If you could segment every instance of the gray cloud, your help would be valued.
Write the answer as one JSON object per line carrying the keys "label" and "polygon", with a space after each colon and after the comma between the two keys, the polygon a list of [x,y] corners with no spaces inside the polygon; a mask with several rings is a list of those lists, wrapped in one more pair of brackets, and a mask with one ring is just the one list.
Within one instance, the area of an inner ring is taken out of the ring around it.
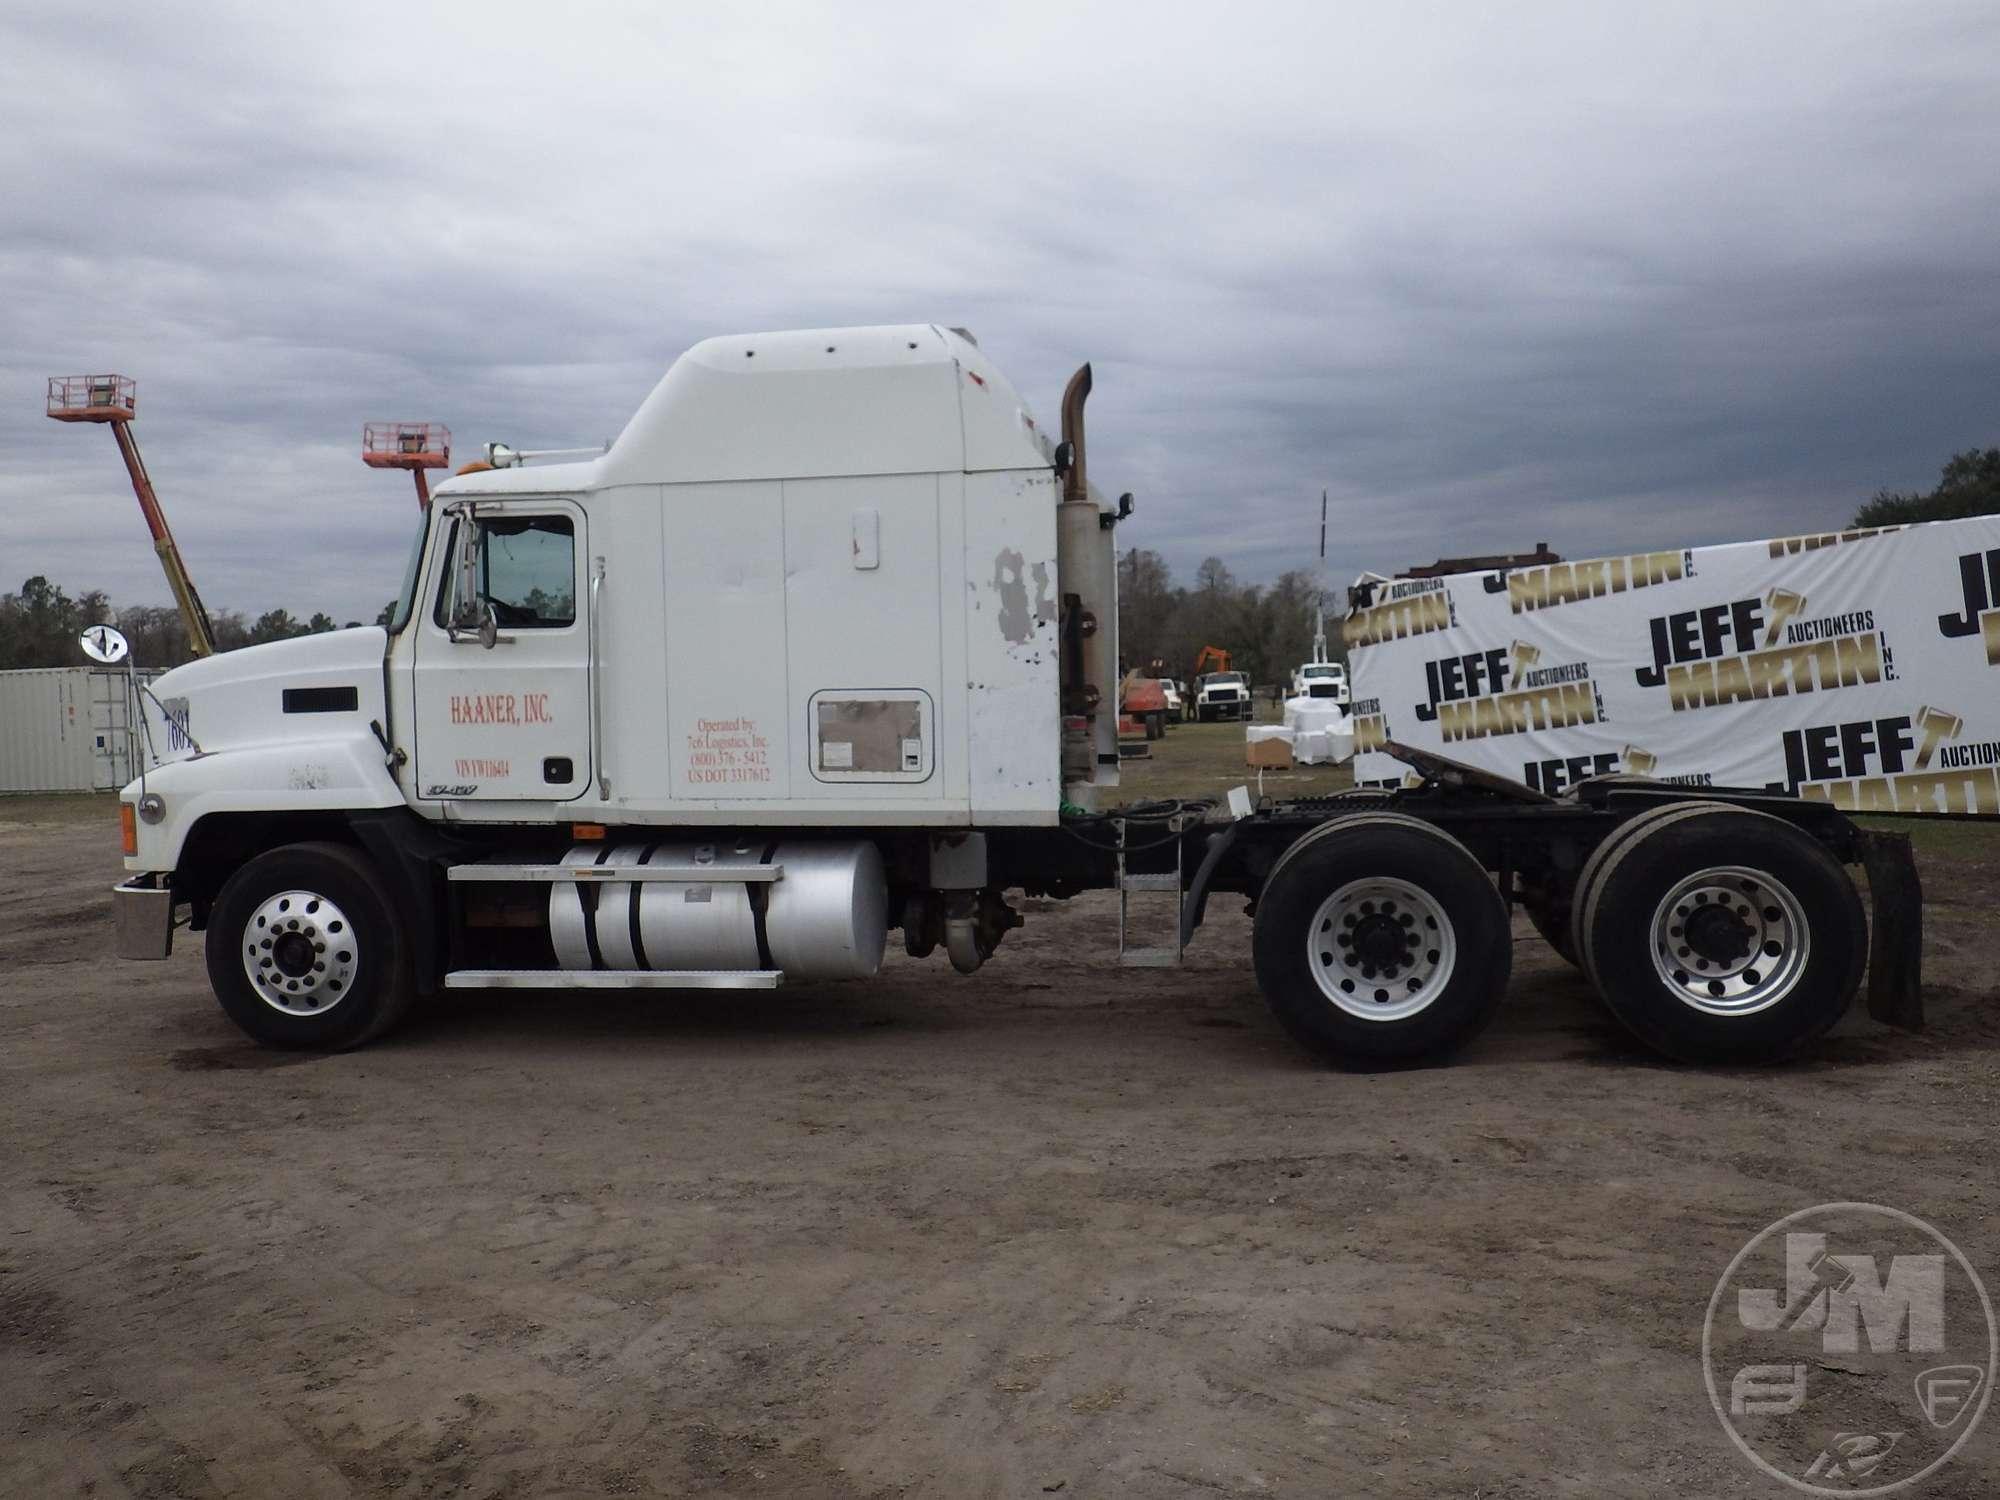
{"label": "gray cloud", "polygon": [[0,588],[36,571],[133,601],[165,595],[108,440],[40,418],[42,376],[114,367],[141,378],[141,442],[210,603],[369,616],[393,587],[414,509],[404,480],[359,465],[358,425],[372,416],[445,419],[461,443],[582,444],[612,436],[675,352],[705,334],[754,328],[926,319],[969,325],[1046,415],[1076,362],[1094,360],[1093,471],[1141,502],[1123,540],[1162,549],[1184,575],[1211,551],[1251,578],[1310,563],[1319,488],[1333,492],[1335,575],[1547,540],[1565,553],[1742,538],[1840,522],[1876,487],[1925,485],[1950,450],[1995,441],[2000,369],[2000,96],[1989,86],[2000,16],[1982,4],[1685,8],[1648,16],[1596,5],[1373,12],[1299,4],[1183,18],[1155,6],[941,14],[939,7],[754,7],[665,19],[648,7],[170,7],[85,22],[49,10],[0,26]]}

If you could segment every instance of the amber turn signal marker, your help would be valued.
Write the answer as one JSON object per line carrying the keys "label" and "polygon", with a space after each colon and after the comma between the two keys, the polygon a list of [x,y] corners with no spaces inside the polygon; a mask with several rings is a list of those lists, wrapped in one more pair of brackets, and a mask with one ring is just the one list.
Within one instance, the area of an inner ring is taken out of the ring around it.
{"label": "amber turn signal marker", "polygon": [[578,841],[601,840],[607,836],[605,825],[578,823],[572,825],[572,837]]}
{"label": "amber turn signal marker", "polygon": [[137,824],[136,809],[133,803],[121,801],[119,805],[119,812],[122,840],[122,851],[125,856],[137,856]]}

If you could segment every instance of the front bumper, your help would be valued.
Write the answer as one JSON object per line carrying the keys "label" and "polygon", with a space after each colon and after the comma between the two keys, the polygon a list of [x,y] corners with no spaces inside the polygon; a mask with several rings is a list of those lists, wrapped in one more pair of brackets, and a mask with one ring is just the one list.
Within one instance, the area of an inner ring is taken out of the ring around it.
{"label": "front bumper", "polygon": [[112,888],[117,957],[133,960],[163,960],[170,956],[174,921],[174,895],[159,875],[146,873]]}

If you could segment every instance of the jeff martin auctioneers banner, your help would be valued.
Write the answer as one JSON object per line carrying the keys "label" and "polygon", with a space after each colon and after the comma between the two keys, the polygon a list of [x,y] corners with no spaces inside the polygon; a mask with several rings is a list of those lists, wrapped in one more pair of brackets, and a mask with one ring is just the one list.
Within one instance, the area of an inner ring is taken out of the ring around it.
{"label": "jeff martin auctioneers banner", "polygon": [[1374,747],[1390,739],[1474,764],[1554,795],[1586,777],[1624,771],[1682,784],[1784,789],[1858,811],[2000,815],[2000,516],[1615,557],[1361,586],[1342,629],[1350,654],[1358,784],[1396,785],[1406,768]]}

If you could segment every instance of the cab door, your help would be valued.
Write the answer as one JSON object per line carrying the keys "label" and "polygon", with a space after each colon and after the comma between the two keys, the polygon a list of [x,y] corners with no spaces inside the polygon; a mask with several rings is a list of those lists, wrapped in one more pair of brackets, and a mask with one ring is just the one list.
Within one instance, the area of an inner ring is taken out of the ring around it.
{"label": "cab door", "polygon": [[[571,800],[583,794],[591,778],[591,656],[585,515],[570,502],[540,498],[453,505],[436,585],[420,625],[414,659],[416,793],[427,800]],[[472,548],[468,567],[459,566],[462,544]]]}

